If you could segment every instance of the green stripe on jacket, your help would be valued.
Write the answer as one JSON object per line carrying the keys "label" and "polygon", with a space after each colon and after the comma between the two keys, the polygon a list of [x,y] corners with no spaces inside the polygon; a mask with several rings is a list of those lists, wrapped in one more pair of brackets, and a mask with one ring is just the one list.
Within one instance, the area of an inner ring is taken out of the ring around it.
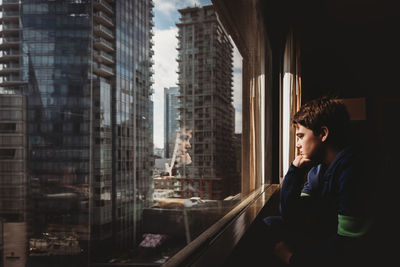
{"label": "green stripe on jacket", "polygon": [[368,231],[370,228],[372,224],[372,220],[365,218],[349,216],[342,215],[338,214],[338,229],[337,233],[342,236],[351,237],[361,237],[365,235]]}

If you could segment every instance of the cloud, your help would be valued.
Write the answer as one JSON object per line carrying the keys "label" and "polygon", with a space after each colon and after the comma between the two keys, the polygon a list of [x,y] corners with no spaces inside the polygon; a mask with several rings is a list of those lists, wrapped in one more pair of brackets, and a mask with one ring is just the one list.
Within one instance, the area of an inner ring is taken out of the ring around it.
{"label": "cloud", "polygon": [[175,3],[171,2],[172,1],[160,0],[155,0],[155,7],[156,11],[158,11],[165,15],[170,16],[171,16],[174,11],[176,11],[176,8]]}
{"label": "cloud", "polygon": [[154,64],[155,73],[154,78],[155,82],[153,86],[155,90],[153,98],[154,100],[154,139],[155,147],[163,147],[164,139],[163,135],[164,127],[163,122],[164,104],[163,93],[165,87],[172,87],[176,86],[178,75],[176,72],[178,65],[176,60],[178,53],[176,49],[178,42],[176,37],[178,30],[175,26],[168,29],[162,30],[155,29],[154,40]]}
{"label": "cloud", "polygon": [[154,1],[155,5],[155,10],[169,17],[171,17],[175,14],[172,14],[177,11],[177,9],[188,7],[192,7],[196,5],[198,6],[200,5],[200,1],[196,0],[156,0]]}
{"label": "cloud", "polygon": [[233,64],[234,68],[233,77],[233,91],[234,97],[233,102],[235,109],[239,108],[239,106],[241,110],[242,104],[242,58],[235,46],[234,51]]}
{"label": "cloud", "polygon": [[154,41],[155,44],[154,49],[155,73],[155,86],[156,90],[161,89],[165,87],[176,86],[178,75],[176,72],[178,65],[176,59],[178,55],[178,51],[176,49],[178,42],[176,36],[179,30],[175,27],[170,27],[169,29],[163,30],[155,30],[155,34]]}
{"label": "cloud", "polygon": [[242,57],[239,52],[235,45],[234,44],[233,57],[233,66],[234,70],[233,75],[233,103],[235,110],[235,133],[241,133],[242,131]]}
{"label": "cloud", "polygon": [[242,133],[242,114],[241,110],[239,111],[235,111],[235,133]]}
{"label": "cloud", "polygon": [[[239,70],[241,71],[242,69],[242,57],[239,51],[235,45],[234,44],[233,57],[233,65],[234,71]],[[233,40],[231,38],[231,40],[233,44]]]}
{"label": "cloud", "polygon": [[233,103],[235,110],[235,132],[237,133],[241,133],[242,115],[242,72],[234,72],[233,75]]}
{"label": "cloud", "polygon": [[242,105],[242,73],[240,72],[236,72],[234,73],[233,74],[233,104],[236,110],[237,109],[241,109]]}

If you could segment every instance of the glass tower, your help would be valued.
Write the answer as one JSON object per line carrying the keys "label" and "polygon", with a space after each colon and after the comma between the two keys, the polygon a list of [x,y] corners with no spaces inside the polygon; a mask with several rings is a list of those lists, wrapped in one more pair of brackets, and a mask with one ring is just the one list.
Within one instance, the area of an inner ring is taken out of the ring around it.
{"label": "glass tower", "polygon": [[[78,1],[66,0],[55,1],[39,0],[2,0],[0,4],[1,23],[0,28],[0,100],[15,105],[0,109],[0,188],[15,188],[17,195],[0,195],[0,219],[4,222],[22,222],[26,223],[27,260],[43,258],[51,255],[84,257],[113,248],[128,248],[137,244],[141,231],[141,210],[151,201],[152,137],[152,76],[152,51],[153,0],[82,0]],[[11,214],[5,203],[12,200],[18,212]],[[2,147],[10,138],[15,139],[13,147]],[[13,165],[23,166],[10,174]],[[51,248],[56,241],[59,249]],[[50,249],[44,249],[42,244],[47,244]],[[10,110],[19,115],[10,116]],[[5,254],[7,246],[5,241],[3,245]]]}

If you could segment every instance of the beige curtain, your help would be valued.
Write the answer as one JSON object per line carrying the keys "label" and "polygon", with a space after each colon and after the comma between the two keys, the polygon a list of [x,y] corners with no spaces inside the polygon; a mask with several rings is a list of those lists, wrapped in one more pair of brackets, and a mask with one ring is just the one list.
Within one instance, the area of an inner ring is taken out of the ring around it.
{"label": "beige curtain", "polygon": [[[257,32],[258,37],[254,40],[258,40],[254,45],[255,49],[248,53],[243,55],[243,100],[242,105],[243,111],[242,116],[243,120],[242,157],[242,175],[247,176],[242,178],[242,194],[245,195],[260,187],[265,179],[264,168],[265,155],[264,144],[265,118],[264,114],[265,100],[265,48],[263,34],[263,29]],[[263,25],[258,25],[261,29]]]}
{"label": "beige curtain", "polygon": [[281,113],[280,117],[281,123],[281,140],[280,149],[281,153],[280,162],[280,172],[281,182],[284,175],[285,175],[290,164],[294,159],[297,153],[296,148],[296,141],[295,130],[291,124],[291,120],[294,114],[299,110],[301,103],[301,79],[300,56],[300,48],[292,31],[290,31],[287,37],[284,53],[283,64],[283,70],[282,81],[280,90],[281,100]]}

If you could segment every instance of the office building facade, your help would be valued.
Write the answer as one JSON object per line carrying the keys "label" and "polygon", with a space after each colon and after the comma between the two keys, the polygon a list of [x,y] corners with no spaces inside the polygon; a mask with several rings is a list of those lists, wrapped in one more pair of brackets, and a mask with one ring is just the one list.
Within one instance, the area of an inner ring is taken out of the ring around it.
{"label": "office building facade", "polygon": [[[1,4],[0,53],[0,89],[1,99],[10,99],[11,93],[21,106],[11,108],[20,110],[21,116],[10,122],[9,111],[1,108],[0,128],[13,129],[13,133],[0,133],[0,145],[13,134],[21,139],[13,148],[1,148],[0,152],[5,154],[10,166],[21,164],[27,167],[11,174],[20,176],[21,197],[27,204],[18,208],[29,228],[30,246],[37,241],[44,240],[46,235],[53,235],[60,239],[76,239],[79,249],[74,252],[68,251],[65,255],[84,254],[90,251],[100,251],[109,247],[126,248],[133,246],[140,237],[140,211],[151,199],[153,139],[152,134],[152,81],[153,11],[154,4],[152,0],[131,0],[127,1],[109,0],[58,1],[32,0],[2,0]],[[1,182],[12,180],[3,167],[0,171]],[[5,213],[5,208],[0,205],[0,216]],[[30,247],[31,254],[36,248]]]}

